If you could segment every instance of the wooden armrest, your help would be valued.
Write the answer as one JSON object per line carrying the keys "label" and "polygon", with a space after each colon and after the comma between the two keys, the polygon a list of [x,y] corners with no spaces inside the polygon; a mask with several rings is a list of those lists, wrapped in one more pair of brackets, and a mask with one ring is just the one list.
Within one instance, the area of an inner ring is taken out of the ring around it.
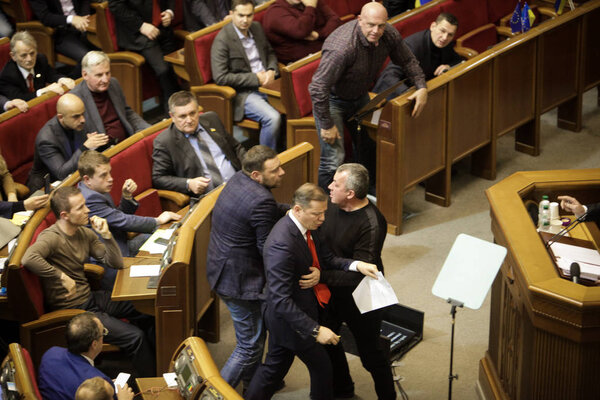
{"label": "wooden armrest", "polygon": [[44,25],[39,21],[29,21],[27,22],[21,22],[17,23],[17,29],[20,30],[26,30],[31,32],[33,31],[42,32],[48,35],[48,36],[52,36],[54,33],[54,28],[48,27]]}
{"label": "wooden armrest", "polygon": [[120,52],[111,53],[107,54],[111,61],[124,61],[129,62],[135,66],[139,67],[145,63],[144,57],[140,54],[128,51],[118,51]]}
{"label": "wooden armrest", "polygon": [[511,28],[506,26],[500,26],[495,28],[498,34],[504,37],[509,38],[517,35],[520,32],[517,32],[513,33]]}
{"label": "wooden armrest", "polygon": [[232,99],[236,96],[236,91],[232,87],[226,86],[222,86],[215,84],[208,84],[200,86],[192,86],[190,89],[191,92],[197,95],[206,96],[216,96],[221,97],[227,99]]}
{"label": "wooden armrest", "polygon": [[477,35],[481,32],[490,28],[490,26],[495,26],[492,24],[488,24],[481,26],[467,33],[456,40],[456,46],[459,47],[463,47],[463,41],[464,41],[472,37]]}
{"label": "wooden armrest", "polygon": [[467,48],[468,47],[463,47],[455,46],[454,49],[457,54],[462,57],[468,60],[469,59],[474,57],[478,55],[479,53],[473,49]]}
{"label": "wooden armrest", "polygon": [[350,14],[340,17],[340,20],[343,22],[341,23],[345,23],[352,20],[356,18],[357,17],[353,14]]}
{"label": "wooden armrest", "polygon": [[24,323],[21,325],[23,330],[34,330],[45,327],[50,326],[54,324],[63,322],[68,321],[78,314],[85,312],[85,310],[79,309],[64,309],[50,312],[43,314],[39,319]]}
{"label": "wooden armrest", "polygon": [[546,17],[553,19],[558,17],[558,15],[554,9],[549,7],[538,7],[538,10],[540,14]]}
{"label": "wooden armrest", "polygon": [[165,190],[158,190],[159,197],[171,201],[181,208],[185,207],[190,202],[190,196],[185,194],[173,191]]}
{"label": "wooden armrest", "polygon": [[16,182],[15,181],[16,193],[18,198],[21,199],[25,199],[30,193],[30,191],[28,187],[20,183]]}
{"label": "wooden armrest", "polygon": [[92,276],[95,278],[101,279],[103,276],[105,272],[104,268],[98,265],[89,263],[85,263],[84,266],[84,271],[87,277],[88,276]]}

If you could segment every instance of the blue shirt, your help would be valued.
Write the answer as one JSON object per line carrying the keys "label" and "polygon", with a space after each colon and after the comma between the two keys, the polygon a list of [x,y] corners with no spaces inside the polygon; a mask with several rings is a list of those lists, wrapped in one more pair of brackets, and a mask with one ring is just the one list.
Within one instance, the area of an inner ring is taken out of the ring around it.
{"label": "blue shirt", "polygon": [[233,26],[238,35],[250,64],[251,69],[253,73],[257,73],[265,70],[264,66],[261,60],[254,38],[249,30],[247,32],[249,36],[244,36],[238,28],[234,24]]}

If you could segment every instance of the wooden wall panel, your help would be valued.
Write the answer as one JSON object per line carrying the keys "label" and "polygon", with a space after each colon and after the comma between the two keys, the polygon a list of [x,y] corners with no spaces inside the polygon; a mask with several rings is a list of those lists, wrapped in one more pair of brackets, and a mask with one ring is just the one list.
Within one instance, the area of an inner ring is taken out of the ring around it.
{"label": "wooden wall panel", "polygon": [[403,107],[401,111],[406,114],[403,123],[399,128],[404,135],[402,151],[404,160],[400,166],[404,175],[403,180],[405,187],[413,186],[432,174],[445,168],[446,138],[446,86],[434,90],[428,94],[427,105],[419,117],[415,118],[410,117],[412,107]]}
{"label": "wooden wall panel", "polygon": [[315,126],[314,118],[310,117],[303,118],[294,120],[290,119],[287,122],[287,147],[288,149],[302,142],[308,142],[313,146],[312,169],[312,175],[316,184],[318,177],[318,170],[320,159],[320,145]]}
{"label": "wooden wall panel", "polygon": [[398,108],[391,103],[387,103],[383,109],[381,114],[376,138],[377,142],[376,170],[377,176],[377,191],[378,207],[385,216],[388,223],[388,232],[395,234],[401,233],[402,219],[402,208],[404,183],[401,181],[402,175],[400,167],[402,161],[400,157],[401,151],[401,144],[403,137],[395,132],[394,127],[400,125]]}
{"label": "wooden wall panel", "polygon": [[535,86],[536,43],[533,39],[511,50],[494,58],[493,117],[492,126],[493,134],[499,136],[534,118],[535,96],[534,84]]}
{"label": "wooden wall panel", "polygon": [[474,70],[451,81],[449,85],[448,104],[448,144],[450,161],[455,162],[491,140],[492,63],[487,62]]}
{"label": "wooden wall panel", "polygon": [[579,21],[575,20],[557,27],[551,31],[539,36],[538,81],[540,112],[543,113],[547,111],[577,94],[577,85],[579,72],[577,60],[580,42],[578,33],[579,27]]}
{"label": "wooden wall panel", "polygon": [[584,16],[583,39],[584,64],[583,66],[584,70],[583,83],[584,91],[599,84],[600,84],[600,46],[598,42],[598,38],[599,34],[598,29],[600,25],[600,9],[597,9]]}

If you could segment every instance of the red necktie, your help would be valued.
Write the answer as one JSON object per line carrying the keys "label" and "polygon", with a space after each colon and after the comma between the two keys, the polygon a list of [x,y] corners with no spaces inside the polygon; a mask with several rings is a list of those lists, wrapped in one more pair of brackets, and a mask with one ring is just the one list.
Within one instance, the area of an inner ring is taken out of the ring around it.
{"label": "red necktie", "polygon": [[162,22],[161,11],[159,4],[159,0],[152,0],[152,24],[157,27],[159,27],[160,26]]}
{"label": "red necktie", "polygon": [[[331,295],[330,291],[326,285],[322,283],[318,283],[317,285],[313,287],[315,294],[320,305],[322,307],[329,302]],[[309,230],[307,230],[306,233],[307,239],[307,243],[312,256],[313,262],[312,267],[315,267],[321,270],[317,254],[315,245],[313,241]]]}
{"label": "red necktie", "polygon": [[33,93],[35,90],[34,88],[33,75],[34,74],[30,73],[29,74],[27,77],[28,88],[29,92]]}

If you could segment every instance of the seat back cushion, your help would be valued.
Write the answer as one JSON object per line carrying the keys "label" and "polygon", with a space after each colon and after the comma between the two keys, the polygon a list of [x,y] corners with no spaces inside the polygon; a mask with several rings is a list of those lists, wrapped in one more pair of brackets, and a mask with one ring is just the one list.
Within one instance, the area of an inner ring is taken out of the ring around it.
{"label": "seat back cushion", "polygon": [[459,23],[456,35],[456,37],[460,37],[473,30],[490,22],[489,20],[487,2],[480,0],[449,0],[441,4],[441,8],[443,12],[447,12],[452,14],[457,18]]}
{"label": "seat back cushion", "polygon": [[300,118],[312,114],[312,102],[310,94],[308,90],[308,86],[311,81],[314,74],[318,67],[320,62],[320,58],[292,71],[292,81],[294,90],[294,94],[300,114]]}
{"label": "seat back cushion", "polygon": [[462,45],[465,47],[470,48],[480,53],[484,52],[489,48],[497,44],[497,34],[495,25],[490,23],[486,25],[485,29],[482,30],[475,35],[463,40]]}

